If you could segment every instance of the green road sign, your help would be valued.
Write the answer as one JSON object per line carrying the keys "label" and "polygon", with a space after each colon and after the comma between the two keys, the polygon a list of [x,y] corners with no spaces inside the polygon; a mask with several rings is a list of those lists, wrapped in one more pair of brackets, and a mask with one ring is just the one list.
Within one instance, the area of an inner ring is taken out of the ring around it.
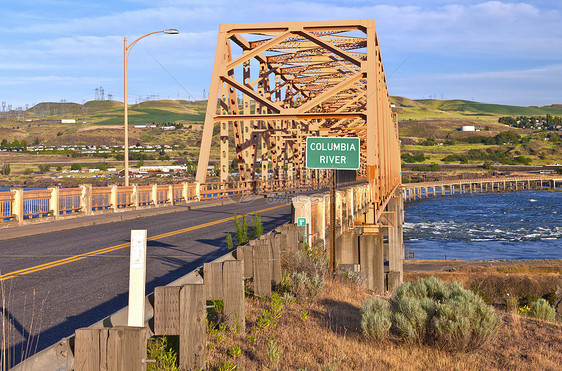
{"label": "green road sign", "polygon": [[309,169],[334,169],[357,170],[360,166],[360,139],[356,137],[306,137],[306,167]]}
{"label": "green road sign", "polygon": [[304,227],[304,242],[306,245],[307,241],[307,221],[305,217],[301,217],[297,218],[297,226],[300,227]]}

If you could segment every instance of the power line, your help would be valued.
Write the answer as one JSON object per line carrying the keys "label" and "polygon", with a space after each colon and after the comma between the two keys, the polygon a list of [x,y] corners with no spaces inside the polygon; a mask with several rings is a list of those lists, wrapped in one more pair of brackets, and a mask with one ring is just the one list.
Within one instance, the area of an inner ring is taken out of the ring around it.
{"label": "power line", "polygon": [[165,68],[152,54],[147,51],[146,52],[162,69],[179,85],[187,94],[192,100],[196,100],[195,99],[192,94],[190,94],[182,84]]}

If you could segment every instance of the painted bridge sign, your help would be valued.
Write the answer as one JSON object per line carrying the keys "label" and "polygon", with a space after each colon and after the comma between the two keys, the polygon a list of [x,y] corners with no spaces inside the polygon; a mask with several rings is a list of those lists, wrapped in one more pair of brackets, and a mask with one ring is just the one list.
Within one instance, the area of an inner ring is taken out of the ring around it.
{"label": "painted bridge sign", "polygon": [[309,169],[334,169],[357,170],[360,166],[360,139],[356,137],[306,137],[306,167]]}

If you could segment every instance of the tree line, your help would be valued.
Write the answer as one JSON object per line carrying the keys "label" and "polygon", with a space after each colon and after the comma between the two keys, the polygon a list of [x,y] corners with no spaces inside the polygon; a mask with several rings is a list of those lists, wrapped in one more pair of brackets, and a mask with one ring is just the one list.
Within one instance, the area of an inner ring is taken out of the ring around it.
{"label": "tree line", "polygon": [[499,118],[497,122],[514,127],[521,128],[536,128],[540,127],[544,129],[549,129],[551,130],[557,126],[562,125],[562,116],[553,116],[547,113],[546,116],[519,116],[515,117],[511,116],[504,116]]}

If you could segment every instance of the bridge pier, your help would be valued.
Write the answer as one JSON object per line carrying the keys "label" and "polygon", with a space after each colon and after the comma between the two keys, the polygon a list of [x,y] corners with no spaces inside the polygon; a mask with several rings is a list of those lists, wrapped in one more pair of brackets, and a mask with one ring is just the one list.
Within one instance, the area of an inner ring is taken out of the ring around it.
{"label": "bridge pier", "polygon": [[366,282],[368,289],[377,291],[381,293],[385,291],[384,253],[383,238],[382,234],[363,234],[359,236],[359,249],[360,247],[359,262],[361,271],[361,275]]}
{"label": "bridge pier", "polygon": [[402,228],[403,224],[403,201],[399,195],[399,192],[395,197],[391,198],[386,209],[390,212],[394,214],[394,225],[387,227],[388,235],[388,260],[389,264],[388,281],[388,291],[391,292],[403,282],[403,262],[404,258],[403,241],[403,232]]}

